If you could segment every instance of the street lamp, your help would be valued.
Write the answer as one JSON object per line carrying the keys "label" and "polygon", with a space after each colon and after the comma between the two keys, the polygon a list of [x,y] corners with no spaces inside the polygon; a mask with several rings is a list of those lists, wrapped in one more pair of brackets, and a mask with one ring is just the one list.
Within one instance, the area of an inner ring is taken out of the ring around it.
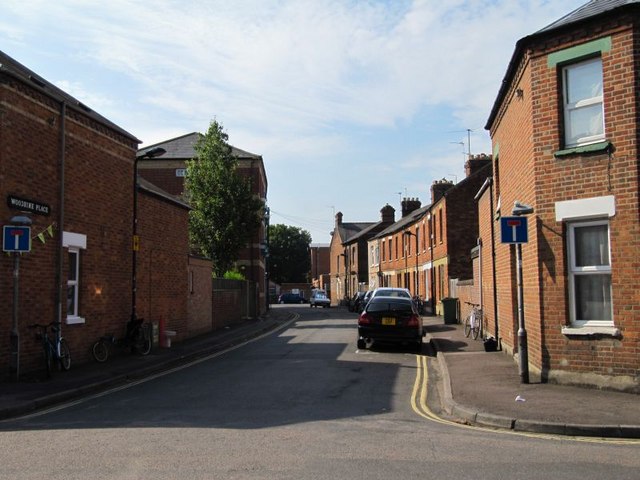
{"label": "street lamp", "polygon": [[137,252],[140,247],[139,238],[137,234],[138,212],[137,214],[138,198],[137,180],[138,172],[138,161],[142,159],[158,157],[166,153],[165,149],[161,147],[154,147],[136,156],[134,163],[133,178],[133,209],[132,232],[132,297],[131,318],[130,320],[132,324],[137,320],[136,305],[137,281]]}
{"label": "street lamp", "polygon": [[[524,319],[523,292],[522,250],[522,243],[516,243],[516,250],[517,274],[517,292],[518,314],[518,330],[517,334],[518,340],[519,371],[521,383],[528,384],[529,380],[528,354],[527,335]],[[534,211],[533,207],[516,201],[511,215],[518,216],[524,216],[532,214]]]}

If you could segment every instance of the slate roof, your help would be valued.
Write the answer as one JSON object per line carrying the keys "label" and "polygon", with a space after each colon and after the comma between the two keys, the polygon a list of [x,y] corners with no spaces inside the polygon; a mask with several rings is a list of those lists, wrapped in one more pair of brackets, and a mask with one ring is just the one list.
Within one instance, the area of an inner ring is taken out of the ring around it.
{"label": "slate roof", "polygon": [[86,105],[18,62],[14,59],[2,51],[0,51],[0,72],[7,74],[40,91],[60,102],[64,101],[68,108],[78,111],[97,122],[117,132],[139,144],[141,141],[134,136],[117,125],[99,114]]}
{"label": "slate roof", "polygon": [[342,244],[349,243],[352,239],[358,235],[364,230],[377,224],[373,222],[355,222],[353,223],[342,223],[336,227],[340,236],[341,242]]}
{"label": "slate roof", "polygon": [[537,32],[538,33],[548,32],[567,25],[597,16],[623,6],[635,3],[640,3],[640,0],[592,0],[587,3],[547,26]]}
{"label": "slate roof", "polygon": [[[161,156],[153,158],[154,161],[185,159],[190,159],[194,157],[194,147],[201,135],[199,132],[193,132],[181,136],[151,145],[145,147],[139,150],[138,156],[142,155],[152,148],[161,147],[165,149],[166,153]],[[239,159],[260,159],[263,158],[259,155],[251,153],[233,146],[231,146],[232,154]]]}
{"label": "slate roof", "polygon": [[516,71],[518,67],[518,62],[525,49],[527,44],[532,41],[544,36],[551,35],[565,28],[578,27],[580,23],[590,21],[596,17],[626,8],[634,8],[640,6],[640,0],[592,0],[547,26],[528,36],[522,38],[517,42],[512,56],[495,101],[486,124],[484,128],[489,130],[498,113],[502,100],[506,94]]}

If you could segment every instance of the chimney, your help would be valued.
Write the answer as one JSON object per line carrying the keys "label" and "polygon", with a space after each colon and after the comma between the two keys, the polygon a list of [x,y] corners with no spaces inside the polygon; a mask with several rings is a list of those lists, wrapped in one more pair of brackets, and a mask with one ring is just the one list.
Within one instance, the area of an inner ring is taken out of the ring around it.
{"label": "chimney", "polygon": [[381,216],[381,222],[391,224],[395,222],[395,210],[391,205],[387,204],[380,210]]}
{"label": "chimney", "polygon": [[466,177],[469,177],[488,164],[491,163],[492,159],[491,155],[481,154],[476,155],[471,155],[465,164],[465,171]]}
{"label": "chimney", "polygon": [[418,198],[403,198],[401,203],[402,209],[402,218],[421,207],[421,203]]}
{"label": "chimney", "polygon": [[442,180],[438,180],[434,181],[431,187],[431,196],[432,200],[431,203],[434,204],[441,198],[442,198],[447,191],[454,186],[454,182],[443,178]]}
{"label": "chimney", "polygon": [[335,216],[335,223],[336,227],[342,224],[342,220],[343,216],[342,212],[338,212]]}

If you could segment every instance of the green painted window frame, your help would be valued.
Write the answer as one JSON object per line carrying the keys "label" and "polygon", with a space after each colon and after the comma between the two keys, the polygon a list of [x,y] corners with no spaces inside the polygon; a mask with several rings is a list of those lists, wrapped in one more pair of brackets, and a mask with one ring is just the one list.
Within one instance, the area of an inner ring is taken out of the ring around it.
{"label": "green painted window frame", "polygon": [[547,64],[549,68],[555,68],[564,64],[572,62],[592,56],[600,54],[603,52],[610,52],[612,45],[611,37],[604,37],[604,38],[596,40],[572,47],[551,53],[547,57]]}
{"label": "green painted window frame", "polygon": [[[601,56],[603,52],[609,52],[612,47],[612,38],[610,36],[588,42],[551,53],[547,57],[547,62],[548,68],[563,68],[574,63],[578,63],[591,57]],[[578,145],[562,149],[554,153],[554,157],[559,158],[575,155],[585,154],[592,154],[609,151],[612,146],[609,141],[605,140],[589,144]],[[563,75],[559,75],[559,81],[560,83],[559,88],[564,89],[564,80]],[[564,119],[564,105],[561,114]]]}

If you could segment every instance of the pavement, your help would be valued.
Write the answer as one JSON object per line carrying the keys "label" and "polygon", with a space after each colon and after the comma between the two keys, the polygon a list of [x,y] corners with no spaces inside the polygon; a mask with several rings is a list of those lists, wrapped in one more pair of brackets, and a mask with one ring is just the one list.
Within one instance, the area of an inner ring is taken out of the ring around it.
{"label": "pavement", "polygon": [[[486,352],[482,341],[466,338],[460,324],[445,324],[441,316],[424,316],[426,341],[430,343],[436,352],[442,408],[451,417],[466,424],[520,431],[577,436],[588,436],[626,438],[640,438],[640,396],[635,394],[543,383],[521,384],[517,366],[514,360],[503,352]],[[223,329],[174,344],[169,348],[155,348],[149,356],[125,354],[112,357],[104,364],[90,363],[73,367],[67,372],[56,372],[52,379],[44,380],[40,377],[24,377],[18,382],[0,380],[0,420],[13,418],[144,378],[233,347],[277,329],[293,318],[289,309],[272,309],[262,318],[242,321]]]}
{"label": "pavement", "polygon": [[425,341],[430,343],[437,352],[437,361],[441,377],[441,403],[446,413],[466,424],[520,431],[563,435],[626,438],[640,438],[640,395],[585,387],[536,382],[532,380],[527,384],[521,383],[518,366],[514,359],[502,351],[486,352],[483,341],[465,337],[462,324],[445,324],[442,316],[425,316],[424,321],[426,333]]}

